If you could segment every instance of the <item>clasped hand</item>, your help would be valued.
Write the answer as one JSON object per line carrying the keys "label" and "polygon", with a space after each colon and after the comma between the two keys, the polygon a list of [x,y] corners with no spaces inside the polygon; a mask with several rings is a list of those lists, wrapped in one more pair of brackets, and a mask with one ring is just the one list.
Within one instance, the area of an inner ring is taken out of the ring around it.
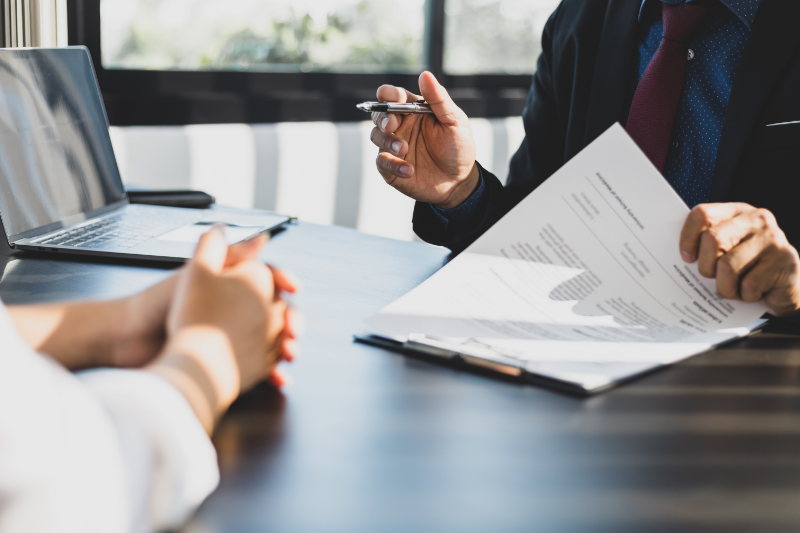
{"label": "clasped hand", "polygon": [[49,355],[71,370],[95,367],[143,368],[169,379],[187,398],[205,427],[211,431],[217,418],[240,393],[264,378],[280,387],[285,380],[275,367],[281,360],[292,361],[298,352],[296,341],[303,318],[285,301],[284,293],[294,293],[298,288],[286,274],[259,261],[258,256],[266,241],[263,236],[228,247],[221,229],[215,227],[201,238],[194,256],[177,274],[138,294],[118,300],[10,307],[9,311],[20,333],[33,348]]}

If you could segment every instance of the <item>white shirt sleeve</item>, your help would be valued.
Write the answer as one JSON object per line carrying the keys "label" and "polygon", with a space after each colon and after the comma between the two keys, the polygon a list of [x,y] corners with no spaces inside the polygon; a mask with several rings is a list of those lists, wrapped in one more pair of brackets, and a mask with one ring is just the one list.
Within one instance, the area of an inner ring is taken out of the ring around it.
{"label": "white shirt sleeve", "polygon": [[129,491],[133,508],[135,533],[178,528],[217,486],[219,479],[216,453],[205,431],[184,396],[165,379],[144,371],[103,369],[79,373],[79,378],[97,397],[108,412],[116,430],[129,472]]}
{"label": "white shirt sleeve", "polygon": [[218,484],[218,471],[215,450],[184,397],[164,379],[138,370],[99,370],[74,376],[47,357],[33,352],[16,331],[6,310],[0,302],[0,457],[0,531],[79,533],[119,533],[153,531],[179,526]]}

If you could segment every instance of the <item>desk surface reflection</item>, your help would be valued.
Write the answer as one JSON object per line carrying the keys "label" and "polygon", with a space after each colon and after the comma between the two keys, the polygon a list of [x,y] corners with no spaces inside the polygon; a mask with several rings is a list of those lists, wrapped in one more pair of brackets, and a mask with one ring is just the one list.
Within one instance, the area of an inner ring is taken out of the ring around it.
{"label": "desk surface reflection", "polygon": [[[797,531],[800,523],[800,335],[762,334],[656,373],[598,397],[585,399],[465,372],[353,343],[352,334],[362,330],[361,321],[435,272],[447,260],[444,249],[368,236],[347,229],[300,223],[274,238],[263,257],[298,274],[305,289],[294,301],[309,319],[301,358],[289,368],[296,381],[283,395],[261,386],[236,402],[215,434],[223,482],[185,529],[191,532],[436,532],[535,531],[550,532]],[[9,304],[73,298],[109,298],[133,293],[170,275],[170,269],[158,265],[13,254],[6,250],[0,254],[0,295]]]}

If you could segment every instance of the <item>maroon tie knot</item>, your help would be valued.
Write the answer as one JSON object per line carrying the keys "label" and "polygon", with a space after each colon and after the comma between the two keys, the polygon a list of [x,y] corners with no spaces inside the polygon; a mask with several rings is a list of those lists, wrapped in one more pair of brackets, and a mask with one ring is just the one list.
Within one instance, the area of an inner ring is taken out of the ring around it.
{"label": "maroon tie knot", "polygon": [[710,5],[703,6],[696,4],[670,4],[662,3],[663,8],[664,39],[675,41],[688,44],[694,32],[703,21],[708,13],[714,8]]}

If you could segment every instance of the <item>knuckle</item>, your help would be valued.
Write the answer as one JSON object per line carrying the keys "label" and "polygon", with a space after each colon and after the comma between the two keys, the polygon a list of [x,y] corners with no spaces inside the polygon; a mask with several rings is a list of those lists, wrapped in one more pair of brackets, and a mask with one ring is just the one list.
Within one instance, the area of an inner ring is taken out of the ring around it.
{"label": "knuckle", "polygon": [[755,216],[762,228],[778,229],[777,222],[773,214],[768,210],[763,208],[759,208],[755,210]]}
{"label": "knuckle", "polygon": [[701,275],[706,278],[711,279],[716,277],[715,269],[713,265],[710,266],[701,262],[698,265],[698,270]]}
{"label": "knuckle", "polygon": [[719,229],[712,227],[705,231],[702,238],[703,242],[703,245],[712,247],[716,250],[721,250],[723,247],[723,237],[721,234]]}
{"label": "knuckle", "polygon": [[794,249],[789,243],[782,229],[776,224],[772,224],[765,230],[765,236],[773,246],[775,246],[781,250],[787,252]]}
{"label": "knuckle", "polygon": [[737,275],[738,271],[731,258],[729,255],[723,255],[717,262],[717,274],[723,276],[730,276]]}
{"label": "knuckle", "polygon": [[741,289],[742,299],[749,303],[756,302],[761,299],[761,295],[758,282],[751,276],[749,276],[741,281]]}
{"label": "knuckle", "polygon": [[770,244],[773,247],[782,255],[786,255],[790,253],[791,245],[789,245],[783,232],[783,231],[778,228],[770,228],[765,231],[764,236]]}
{"label": "knuckle", "polygon": [[379,101],[381,101],[381,97],[387,93],[387,91],[394,89],[394,87],[390,85],[385,84],[380,86],[376,92],[376,97],[377,97]]}
{"label": "knuckle", "polygon": [[385,165],[385,161],[381,153],[380,155],[380,152],[376,158],[376,167],[377,167],[379,171],[386,171]]}
{"label": "knuckle", "polygon": [[748,303],[756,303],[762,299],[762,295],[759,293],[755,292],[753,293],[743,293],[742,298],[742,300]]}
{"label": "knuckle", "polygon": [[385,153],[379,153],[376,160],[377,166],[380,171],[390,174],[396,174],[397,164],[391,161]]}
{"label": "knuckle", "polygon": [[765,227],[767,228],[762,229],[762,235],[771,245],[775,246],[778,242],[779,234],[775,229],[769,227]]}
{"label": "knuckle", "polygon": [[370,134],[370,139],[372,143],[379,147],[380,147],[380,143],[379,138],[381,134],[380,130],[376,127],[374,128],[373,128]]}
{"label": "knuckle", "polygon": [[800,268],[800,259],[795,249],[787,243],[780,245],[773,245],[771,252],[771,259],[781,266],[784,271],[793,273],[798,271]]}
{"label": "knuckle", "polygon": [[738,297],[738,274],[735,269],[729,258],[723,256],[717,263],[716,279],[717,281],[717,291],[723,298],[734,299]]}
{"label": "knuckle", "polygon": [[712,224],[712,214],[711,212],[713,208],[710,204],[699,204],[693,208],[690,214],[694,219],[700,222],[704,225],[708,225]]}
{"label": "knuckle", "polygon": [[797,270],[800,266],[800,257],[796,249],[787,242],[784,246],[783,250],[787,257],[793,264],[793,269]]}
{"label": "knuckle", "polygon": [[717,293],[721,296],[726,299],[735,299],[737,296],[737,292],[735,286],[731,284],[719,282],[717,284]]}

